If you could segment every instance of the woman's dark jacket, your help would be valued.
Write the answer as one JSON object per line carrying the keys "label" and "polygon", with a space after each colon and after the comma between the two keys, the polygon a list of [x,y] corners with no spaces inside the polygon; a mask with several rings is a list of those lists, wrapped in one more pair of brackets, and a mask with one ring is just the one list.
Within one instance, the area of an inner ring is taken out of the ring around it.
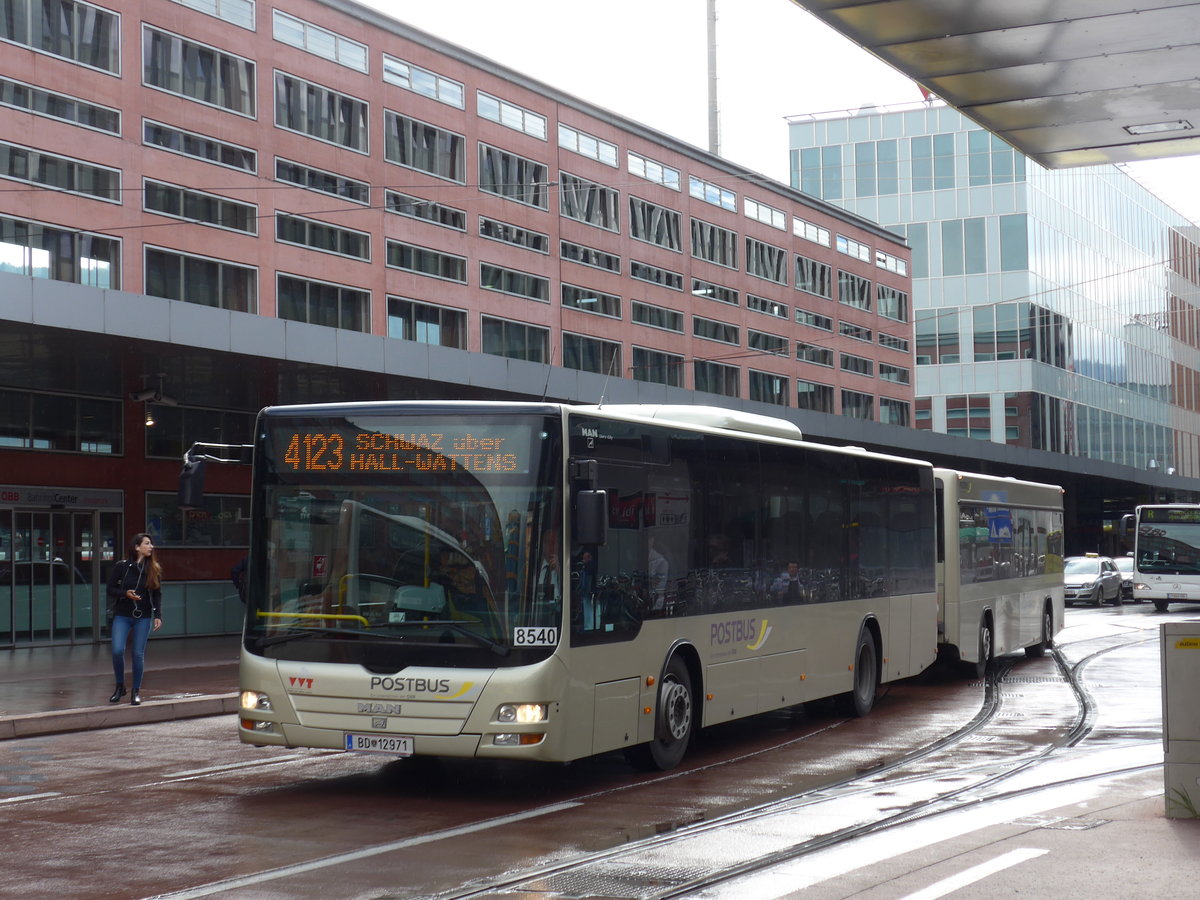
{"label": "woman's dark jacket", "polygon": [[[144,616],[161,619],[162,600],[161,589],[148,587],[147,580],[150,573],[149,563],[138,564],[132,560],[122,560],[115,565],[110,575],[106,591],[112,613],[118,616],[140,617],[135,614],[135,608]],[[141,598],[136,604],[126,596],[126,591],[133,589]]]}

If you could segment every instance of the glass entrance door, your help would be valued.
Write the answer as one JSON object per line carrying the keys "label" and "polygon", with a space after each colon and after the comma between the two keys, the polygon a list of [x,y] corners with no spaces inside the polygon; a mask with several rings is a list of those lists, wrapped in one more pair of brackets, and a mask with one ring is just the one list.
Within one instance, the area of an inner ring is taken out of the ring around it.
{"label": "glass entrance door", "polygon": [[0,545],[8,559],[0,561],[0,607],[0,628],[8,623],[8,635],[0,634],[0,643],[7,637],[13,645],[54,643],[89,642],[99,638],[103,619],[101,565],[99,519],[111,517],[92,511],[31,511],[17,510],[12,512],[8,535],[4,534],[3,527],[7,513],[0,514]]}

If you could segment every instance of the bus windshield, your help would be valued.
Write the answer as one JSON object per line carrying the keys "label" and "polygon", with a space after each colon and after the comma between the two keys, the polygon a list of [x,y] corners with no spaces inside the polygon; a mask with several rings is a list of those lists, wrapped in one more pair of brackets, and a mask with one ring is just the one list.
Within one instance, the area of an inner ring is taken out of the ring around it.
{"label": "bus windshield", "polygon": [[246,648],[252,653],[282,659],[359,663],[375,671],[395,671],[409,665],[484,667],[524,664],[553,652],[562,622],[560,594],[535,591],[536,579],[549,580],[541,559],[555,555],[562,507],[556,477],[561,467],[558,422],[544,417],[504,415],[464,418],[417,411],[405,416],[382,411],[344,417],[306,418],[265,414],[260,424],[256,500],[261,506],[253,541]]}
{"label": "bus windshield", "polygon": [[1200,521],[1171,521],[1166,515],[1148,516],[1144,510],[1137,537],[1137,567],[1141,572],[1173,575],[1200,574]]}

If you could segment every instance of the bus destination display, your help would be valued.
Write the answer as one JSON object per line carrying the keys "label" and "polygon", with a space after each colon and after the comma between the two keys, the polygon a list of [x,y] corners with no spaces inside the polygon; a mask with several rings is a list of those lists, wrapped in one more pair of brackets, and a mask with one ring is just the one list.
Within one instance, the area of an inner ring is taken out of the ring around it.
{"label": "bus destination display", "polygon": [[480,474],[527,474],[530,466],[530,429],[524,426],[479,425],[472,427],[438,426],[434,428],[378,431],[276,429],[276,435],[284,468],[295,472],[354,473],[386,472],[407,473],[466,472]]}
{"label": "bus destination display", "polygon": [[1193,508],[1183,507],[1166,507],[1162,508],[1146,507],[1141,510],[1141,522],[1146,523],[1167,523],[1200,524],[1200,507]]}

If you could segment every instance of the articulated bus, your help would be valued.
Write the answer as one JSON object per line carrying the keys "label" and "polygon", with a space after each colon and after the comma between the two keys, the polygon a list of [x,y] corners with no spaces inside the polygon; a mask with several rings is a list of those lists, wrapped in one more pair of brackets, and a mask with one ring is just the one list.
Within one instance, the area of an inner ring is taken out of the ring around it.
{"label": "articulated bus", "polygon": [[1133,514],[1124,516],[1121,523],[1121,535],[1133,540],[1133,586],[1135,604],[1149,600],[1158,612],[1166,612],[1171,602],[1200,603],[1200,504],[1156,504],[1138,506]]}
{"label": "articulated bus", "polygon": [[[937,657],[940,620],[961,640],[963,615],[939,611],[938,571],[962,569],[958,550],[937,562],[935,469],[925,462],[805,442],[793,423],[729,410],[679,406],[568,406],[548,403],[380,402],[267,408],[259,415],[254,450],[254,507],[240,676],[239,736],[247,743],[421,755],[565,761],[622,749],[638,767],[666,769],[679,764],[696,729],[808,701],[837,696],[851,714],[868,714],[880,684],[921,673]],[[1014,513],[1011,531],[996,525],[995,572],[1030,564],[1023,553],[1051,550],[1048,532],[1022,532]],[[997,626],[988,654],[1011,643],[1006,626]],[[972,603],[973,629],[988,605]],[[994,623],[1008,615],[1006,605],[991,606]]]}
{"label": "articulated bus", "polygon": [[962,662],[969,673],[981,678],[994,657],[1021,649],[1030,657],[1043,656],[1064,623],[1063,536],[1063,490],[1060,486],[940,469],[935,470],[939,529],[937,579],[939,606],[939,636],[944,654]]}

